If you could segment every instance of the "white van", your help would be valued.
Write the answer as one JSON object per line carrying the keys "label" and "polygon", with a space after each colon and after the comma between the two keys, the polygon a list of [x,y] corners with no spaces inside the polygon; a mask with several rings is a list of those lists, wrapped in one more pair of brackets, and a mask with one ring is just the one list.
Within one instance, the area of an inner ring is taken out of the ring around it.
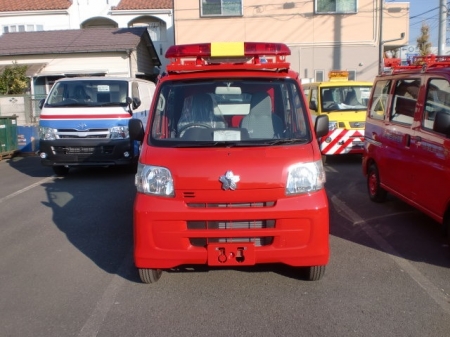
{"label": "white van", "polygon": [[57,175],[64,175],[68,173],[70,167],[77,166],[97,166],[130,165],[136,164],[139,153],[139,146],[138,142],[130,140],[128,132],[128,121],[133,118],[140,119],[145,125],[156,85],[152,82],[135,78],[111,77],[79,77],[75,78],[66,78],[56,81],[47,98],[40,102],[41,109],[39,128],[40,143],[38,147],[42,165],[51,166]]}

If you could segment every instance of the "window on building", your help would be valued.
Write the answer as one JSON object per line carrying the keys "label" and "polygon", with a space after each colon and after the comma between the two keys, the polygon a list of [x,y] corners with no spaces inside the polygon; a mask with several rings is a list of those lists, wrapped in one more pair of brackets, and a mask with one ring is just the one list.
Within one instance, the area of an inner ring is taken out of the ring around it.
{"label": "window on building", "polygon": [[161,41],[160,27],[160,23],[158,22],[150,22],[148,23],[148,27],[147,29],[151,38],[152,41]]}
{"label": "window on building", "polygon": [[220,16],[242,16],[243,10],[243,0],[200,0],[201,12],[201,17]]}
{"label": "window on building", "polygon": [[357,0],[315,0],[315,14],[327,14],[334,13],[338,14],[343,13],[357,13]]}
{"label": "window on building", "polygon": [[356,80],[356,71],[352,70],[348,70],[348,80]]}
{"label": "window on building", "polygon": [[43,25],[36,24],[15,24],[17,25],[13,25],[3,26],[3,33],[7,33],[31,31],[43,31]]}
{"label": "window on building", "polygon": [[324,71],[322,70],[315,70],[315,80],[316,82],[320,82],[324,81]]}

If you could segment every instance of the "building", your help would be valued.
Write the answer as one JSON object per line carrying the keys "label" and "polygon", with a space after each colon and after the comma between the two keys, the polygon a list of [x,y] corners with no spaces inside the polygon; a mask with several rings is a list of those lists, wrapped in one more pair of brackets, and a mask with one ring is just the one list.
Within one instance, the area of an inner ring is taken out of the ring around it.
{"label": "building", "polygon": [[383,63],[384,50],[395,49],[407,44],[409,32],[409,3],[386,3],[382,0],[322,0],[300,1],[273,0],[267,3],[256,0],[174,0],[174,18],[175,40],[176,44],[217,41],[253,41],[284,42],[290,47],[292,54],[289,59],[293,68],[298,71],[305,81],[326,80],[328,72],[335,69],[348,70],[352,78],[364,81],[372,81]]}
{"label": "building", "polygon": [[0,71],[14,63],[28,65],[27,75],[31,78],[30,95],[23,97],[10,97],[0,98],[0,115],[19,114],[20,121],[32,122],[38,113],[37,102],[48,93],[55,80],[62,77],[92,75],[139,77],[154,80],[165,66],[164,54],[168,47],[174,44],[173,27],[173,0],[20,0],[0,0]]}
{"label": "building", "polygon": [[[0,0],[0,34],[4,35],[8,33],[46,31],[60,31],[96,28],[122,28],[145,27],[161,62],[164,68],[164,54],[168,47],[174,43],[173,34],[173,9],[172,0],[79,0],[75,1],[69,0],[23,0],[19,1],[9,0]],[[3,58],[0,62],[0,65],[11,64],[14,58],[7,60]],[[102,40],[97,40],[93,37],[91,43],[97,42],[101,45]],[[18,39],[19,35],[14,37]]]}

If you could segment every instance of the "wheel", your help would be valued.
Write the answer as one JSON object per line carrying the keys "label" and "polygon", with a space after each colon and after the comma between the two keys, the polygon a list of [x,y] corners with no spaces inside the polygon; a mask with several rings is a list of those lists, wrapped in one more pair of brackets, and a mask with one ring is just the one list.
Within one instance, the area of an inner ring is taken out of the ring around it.
{"label": "wheel", "polygon": [[387,193],[387,191],[383,189],[380,185],[380,180],[378,170],[375,164],[371,164],[368,170],[367,183],[368,190],[370,199],[375,202],[381,202],[385,201]]}
{"label": "wheel", "polygon": [[316,281],[320,280],[323,276],[325,272],[326,266],[324,265],[320,266],[314,266],[308,267],[305,269],[306,275],[305,273],[306,280],[311,281]]}
{"label": "wheel", "polygon": [[444,217],[443,223],[442,226],[442,231],[443,235],[447,238],[447,242],[450,249],[450,213],[447,213]]}
{"label": "wheel", "polygon": [[185,125],[178,130],[179,137],[181,137],[184,135],[185,131],[191,128],[199,128],[210,129],[213,127],[209,124],[205,123],[190,123],[186,125]]}
{"label": "wheel", "polygon": [[142,282],[148,284],[157,282],[160,278],[162,274],[162,270],[160,269],[139,269],[139,275]]}
{"label": "wheel", "polygon": [[54,166],[52,167],[54,172],[57,176],[64,176],[68,174],[69,170],[69,168],[64,166]]}

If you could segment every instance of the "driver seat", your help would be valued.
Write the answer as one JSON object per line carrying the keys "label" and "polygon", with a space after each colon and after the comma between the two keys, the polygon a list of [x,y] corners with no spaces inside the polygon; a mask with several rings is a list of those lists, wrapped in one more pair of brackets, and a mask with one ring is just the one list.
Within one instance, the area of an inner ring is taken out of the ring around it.
{"label": "driver seat", "polygon": [[205,128],[226,128],[227,124],[223,116],[214,114],[214,103],[212,97],[208,94],[203,93],[191,96],[185,99],[183,109],[177,125],[177,130],[179,135],[182,136],[183,131],[190,123],[194,129],[196,127],[201,128],[202,126]]}

